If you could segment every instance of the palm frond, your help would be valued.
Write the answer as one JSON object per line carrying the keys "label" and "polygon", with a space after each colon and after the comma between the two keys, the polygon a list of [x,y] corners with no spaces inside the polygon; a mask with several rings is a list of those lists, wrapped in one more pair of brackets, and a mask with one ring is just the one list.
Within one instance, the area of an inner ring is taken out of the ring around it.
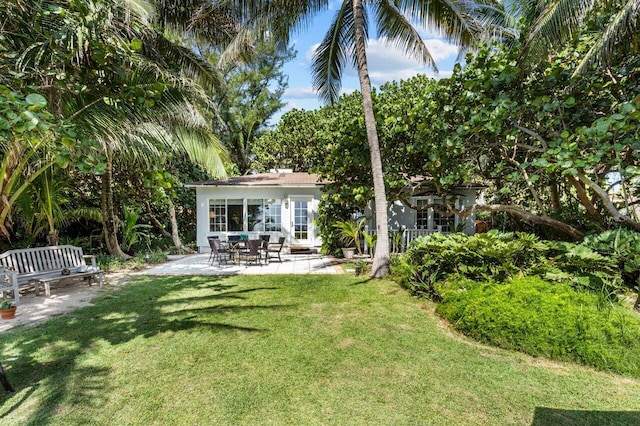
{"label": "palm frond", "polygon": [[534,60],[537,58],[543,57],[555,46],[561,45],[575,34],[586,14],[594,6],[594,0],[551,0],[535,21],[528,33],[525,42],[521,55],[521,62],[526,63]]}
{"label": "palm frond", "polygon": [[340,95],[342,71],[348,62],[352,62],[355,55],[354,46],[354,25],[353,12],[350,1],[345,1],[335,15],[330,27],[323,40],[314,53],[312,65],[313,86],[322,100],[328,103],[333,103],[337,101]]}
{"label": "palm frond", "polygon": [[267,31],[265,22],[254,22],[252,27],[247,26],[240,29],[234,38],[226,47],[220,56],[218,63],[218,67],[222,69],[226,68],[237,62],[242,56],[252,52],[258,39],[265,35]]}
{"label": "palm frond", "polygon": [[380,36],[385,37],[394,45],[399,48],[405,53],[437,71],[437,66],[432,56],[417,30],[415,28],[396,6],[396,2],[391,0],[382,0],[375,3],[373,7],[376,14],[376,21],[378,24],[378,32]]}
{"label": "palm frond", "polygon": [[191,16],[186,29],[187,33],[192,35],[196,40],[208,45],[216,46],[225,46],[229,44],[242,28],[239,13],[229,5],[222,2],[205,2]]}
{"label": "palm frond", "polygon": [[173,43],[167,39],[160,33],[156,33],[152,43],[147,44],[147,53],[150,54],[151,58],[164,64],[169,68],[202,86],[206,90],[212,92],[220,90],[223,84],[223,80],[217,68],[211,65],[205,58],[188,48]]}
{"label": "palm frond", "polygon": [[403,2],[403,11],[409,16],[413,17],[424,26],[434,31],[448,41],[467,46],[474,45],[478,40],[477,36],[482,30],[478,22],[474,17],[475,5],[466,0],[436,0],[432,1],[414,0],[407,0]]}
{"label": "palm frond", "polygon": [[604,32],[596,39],[594,44],[583,58],[574,72],[574,76],[585,72],[591,64],[599,62],[607,62],[610,54],[619,43],[624,42],[628,42],[629,36],[633,37],[637,39],[638,30],[640,30],[640,0],[628,0],[607,26]]}
{"label": "palm frond", "polygon": [[77,221],[84,219],[92,220],[101,224],[103,220],[101,208],[95,207],[89,207],[86,206],[73,209],[66,212],[66,218],[67,222]]}

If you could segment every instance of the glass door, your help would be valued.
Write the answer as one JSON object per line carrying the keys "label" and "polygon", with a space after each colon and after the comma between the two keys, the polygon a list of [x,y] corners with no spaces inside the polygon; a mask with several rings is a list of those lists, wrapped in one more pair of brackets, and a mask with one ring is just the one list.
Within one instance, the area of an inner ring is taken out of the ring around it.
{"label": "glass door", "polygon": [[291,230],[292,244],[297,245],[308,245],[312,243],[312,230],[311,223],[312,219],[310,210],[311,206],[311,199],[292,199],[291,219],[292,228]]}

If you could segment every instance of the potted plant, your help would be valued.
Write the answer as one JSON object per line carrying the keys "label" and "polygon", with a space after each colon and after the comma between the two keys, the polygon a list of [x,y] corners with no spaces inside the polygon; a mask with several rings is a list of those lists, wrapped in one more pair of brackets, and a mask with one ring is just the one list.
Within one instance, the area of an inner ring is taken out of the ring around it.
{"label": "potted plant", "polygon": [[17,308],[11,301],[4,299],[0,305],[0,317],[3,319],[11,319],[15,318],[15,313]]}
{"label": "potted plant", "polygon": [[339,221],[333,226],[339,230],[339,237],[341,242],[346,246],[342,248],[344,258],[350,259],[354,257],[356,249],[359,255],[363,255],[360,244],[360,240],[366,219],[364,217],[357,221],[353,220],[347,221]]}

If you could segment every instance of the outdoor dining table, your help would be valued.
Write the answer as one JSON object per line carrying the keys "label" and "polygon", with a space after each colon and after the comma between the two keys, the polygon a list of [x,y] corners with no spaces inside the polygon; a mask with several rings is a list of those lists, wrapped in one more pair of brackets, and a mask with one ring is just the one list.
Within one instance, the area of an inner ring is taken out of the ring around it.
{"label": "outdoor dining table", "polygon": [[239,263],[240,259],[240,254],[248,249],[246,245],[245,241],[228,241],[221,243],[221,248],[229,253],[230,260],[234,263]]}
{"label": "outdoor dining table", "polygon": [[[221,243],[221,248],[225,250],[229,253],[229,257],[231,262],[236,264],[240,263],[242,255],[248,255],[251,251],[249,245],[248,240],[241,240],[239,241],[229,241]],[[259,249],[260,254],[258,258],[260,266],[262,263],[262,253],[264,250],[262,244]]]}

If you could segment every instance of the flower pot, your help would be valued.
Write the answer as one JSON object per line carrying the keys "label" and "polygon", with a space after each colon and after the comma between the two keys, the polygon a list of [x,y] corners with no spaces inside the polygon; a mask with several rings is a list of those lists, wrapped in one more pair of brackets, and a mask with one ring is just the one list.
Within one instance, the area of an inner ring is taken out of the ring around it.
{"label": "flower pot", "polygon": [[343,256],[346,259],[351,259],[354,257],[355,253],[355,248],[342,248]]}
{"label": "flower pot", "polygon": [[14,319],[17,307],[15,306],[10,307],[12,308],[4,309],[0,309],[0,318],[7,320],[10,319]]}

